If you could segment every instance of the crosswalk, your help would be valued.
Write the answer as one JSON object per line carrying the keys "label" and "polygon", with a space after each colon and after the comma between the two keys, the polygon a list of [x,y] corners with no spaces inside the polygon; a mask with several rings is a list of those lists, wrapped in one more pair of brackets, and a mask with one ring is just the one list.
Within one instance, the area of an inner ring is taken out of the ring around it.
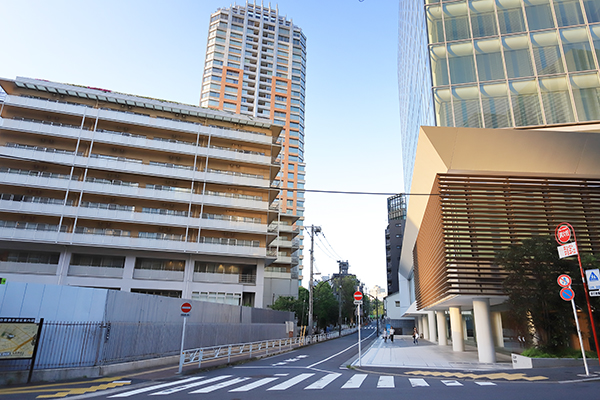
{"label": "crosswalk", "polygon": [[467,381],[426,379],[420,378],[410,378],[382,375],[375,375],[356,373],[342,379],[343,373],[321,373],[307,372],[291,376],[287,374],[276,374],[270,376],[258,378],[250,377],[236,377],[232,375],[222,375],[208,378],[201,376],[183,379],[171,382],[164,383],[123,392],[108,397],[111,398],[126,398],[139,394],[146,393],[150,396],[162,396],[189,390],[189,394],[209,393],[219,391],[226,391],[234,393],[241,392],[247,392],[261,388],[271,392],[284,391],[294,387],[301,387],[305,390],[321,390],[331,385],[332,388],[340,388],[344,390],[363,388],[392,389],[398,386],[417,388],[443,385],[447,387],[460,387],[469,385],[490,386],[497,386],[491,381]]}

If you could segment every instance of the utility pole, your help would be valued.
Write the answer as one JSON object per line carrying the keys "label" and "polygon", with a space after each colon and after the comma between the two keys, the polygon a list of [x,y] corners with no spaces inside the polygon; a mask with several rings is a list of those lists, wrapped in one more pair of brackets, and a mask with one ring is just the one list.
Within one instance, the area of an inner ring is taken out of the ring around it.
{"label": "utility pole", "polygon": [[309,336],[313,334],[313,273],[314,251],[314,234],[321,232],[321,228],[311,225],[311,238],[310,261],[309,289],[309,304],[308,327],[308,334]]}

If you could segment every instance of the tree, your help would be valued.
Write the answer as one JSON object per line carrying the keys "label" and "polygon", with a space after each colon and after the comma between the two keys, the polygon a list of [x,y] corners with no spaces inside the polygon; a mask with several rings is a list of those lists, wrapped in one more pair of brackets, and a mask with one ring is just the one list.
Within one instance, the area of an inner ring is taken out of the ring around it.
{"label": "tree", "polygon": [[353,295],[360,283],[355,276],[349,275],[342,278],[341,292],[342,304],[342,321],[355,321],[355,310],[354,299]]}
{"label": "tree", "polygon": [[327,282],[320,281],[314,289],[313,296],[314,305],[313,303],[314,314],[317,324],[317,328],[324,329],[331,324],[335,324],[338,318],[338,301],[335,299],[331,285]]}
{"label": "tree", "polygon": [[[548,236],[544,237],[540,236],[525,240],[521,244],[513,245],[508,248],[497,253],[496,263],[501,266],[507,274],[503,284],[504,290],[509,297],[508,303],[510,307],[509,314],[517,325],[521,335],[532,339],[531,335],[534,331],[538,347],[551,351],[555,351],[568,346],[570,341],[570,336],[574,331],[574,323],[569,303],[561,299],[558,293],[557,277],[561,274],[569,274],[572,278],[576,278],[579,274],[578,266],[574,265],[572,261],[558,258],[555,241],[553,237]],[[576,282],[581,280],[573,279],[575,292],[583,293],[583,288],[578,288]]]}
{"label": "tree", "polygon": [[299,286],[298,297],[288,296],[279,296],[271,307],[274,310],[287,311],[294,312],[299,326],[308,325],[308,302],[309,294],[308,290]]}

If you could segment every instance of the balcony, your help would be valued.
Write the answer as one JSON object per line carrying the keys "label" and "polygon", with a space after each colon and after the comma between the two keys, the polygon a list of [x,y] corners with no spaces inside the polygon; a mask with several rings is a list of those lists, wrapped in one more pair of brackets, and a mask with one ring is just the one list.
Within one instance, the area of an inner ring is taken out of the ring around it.
{"label": "balcony", "polygon": [[17,274],[27,274],[50,275],[56,275],[58,265],[56,264],[27,263],[4,261],[1,261],[0,264],[0,272],[3,272]]}
{"label": "balcony", "polygon": [[111,278],[122,278],[124,269],[123,268],[101,267],[93,266],[71,265],[68,270],[68,276],[90,277]]}
{"label": "balcony", "polygon": [[197,282],[220,283],[240,283],[240,275],[236,274],[211,273],[203,272],[194,272],[193,276],[193,280]]}
{"label": "balcony", "polygon": [[171,271],[161,270],[139,269],[135,268],[133,274],[133,278],[136,279],[152,280],[169,281],[183,281],[184,273],[183,271]]}

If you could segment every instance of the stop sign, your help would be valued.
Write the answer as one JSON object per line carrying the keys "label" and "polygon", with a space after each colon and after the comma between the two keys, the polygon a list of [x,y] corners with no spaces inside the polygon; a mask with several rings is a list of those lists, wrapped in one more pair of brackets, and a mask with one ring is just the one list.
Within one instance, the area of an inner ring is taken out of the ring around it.
{"label": "stop sign", "polygon": [[188,313],[190,312],[192,308],[191,304],[186,302],[187,303],[183,303],[181,307],[181,311],[184,313]]}
{"label": "stop sign", "polygon": [[567,225],[562,225],[557,228],[556,233],[556,238],[559,242],[560,243],[564,243],[568,242],[571,236],[571,232],[569,226]]}
{"label": "stop sign", "polygon": [[363,299],[363,295],[360,291],[356,291],[354,294],[354,299],[357,301],[361,301]]}

